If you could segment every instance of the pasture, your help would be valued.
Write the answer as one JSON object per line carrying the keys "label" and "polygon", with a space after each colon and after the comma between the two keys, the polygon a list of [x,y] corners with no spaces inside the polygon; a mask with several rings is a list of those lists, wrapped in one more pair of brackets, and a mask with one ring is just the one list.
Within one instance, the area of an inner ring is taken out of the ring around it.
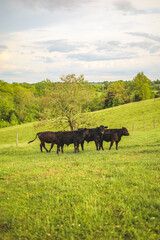
{"label": "pasture", "polygon": [[[137,115],[131,113],[128,108],[136,109],[140,103],[130,104],[111,109],[104,110],[97,112],[97,125],[102,123],[110,127],[119,127],[120,122],[124,121],[124,126],[128,128],[130,136],[122,138],[119,144],[119,150],[115,151],[115,145],[113,145],[112,150],[108,151],[109,143],[104,143],[105,151],[96,151],[94,143],[84,144],[84,152],[73,153],[73,145],[64,148],[64,154],[56,155],[56,147],[49,153],[40,153],[39,140],[28,145],[27,142],[33,139],[38,131],[34,129],[32,123],[8,128],[0,129],[0,239],[6,240],[15,239],[96,239],[160,239],[160,226],[159,221],[160,209],[160,125],[158,121],[160,110],[149,105],[160,104],[159,99],[156,103],[150,100],[145,104],[140,106]],[[146,125],[145,131],[143,128],[143,121],[149,122],[150,117],[152,121],[155,117],[157,124],[156,128]],[[19,132],[19,145],[16,146],[15,136],[17,131]],[[138,129],[132,132],[132,123],[133,119]],[[123,117],[119,116],[118,111],[123,113]],[[150,108],[150,114],[145,109]],[[127,112],[130,112],[127,119]],[[143,116],[139,112],[143,112]]]}

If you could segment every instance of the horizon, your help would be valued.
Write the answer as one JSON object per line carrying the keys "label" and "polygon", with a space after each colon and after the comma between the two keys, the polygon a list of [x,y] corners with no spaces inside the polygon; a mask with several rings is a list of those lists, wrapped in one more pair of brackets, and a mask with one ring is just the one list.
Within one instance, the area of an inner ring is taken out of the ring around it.
{"label": "horizon", "polygon": [[[34,82],[20,81],[22,82],[12,81],[13,82],[2,80],[4,79],[0,79],[0,81],[7,82],[5,83],[12,84],[16,83],[21,84],[25,83],[30,84],[34,84],[49,80],[50,82],[54,83],[58,83],[62,82],[60,80],[56,81],[51,80],[47,78],[45,79]],[[100,81],[89,81],[85,79],[85,81],[86,81],[90,84],[104,84],[105,82],[109,82],[109,83],[121,81],[125,82],[129,82],[133,81],[133,79],[127,80],[120,79],[116,80],[111,80],[113,81],[108,80]],[[152,79],[154,80],[148,79],[152,82],[159,80],[158,78],[156,79]]]}

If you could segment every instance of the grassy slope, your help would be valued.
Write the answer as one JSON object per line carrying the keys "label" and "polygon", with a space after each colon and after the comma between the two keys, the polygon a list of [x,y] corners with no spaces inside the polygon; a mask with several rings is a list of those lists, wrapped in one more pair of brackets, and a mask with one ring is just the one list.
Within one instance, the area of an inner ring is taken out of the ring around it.
{"label": "grassy slope", "polygon": [[[27,141],[33,139],[37,130],[34,130],[32,123],[0,130],[1,137],[0,142],[0,194],[1,198],[0,205],[0,239],[8,240],[13,239],[115,239],[159,239],[160,229],[159,225],[160,205],[160,189],[159,185],[160,175],[160,164],[159,160],[160,152],[160,124],[158,123],[160,111],[160,99],[156,99],[156,103],[152,100],[139,103],[130,104],[111,109],[100,111],[96,113],[92,113],[98,120],[97,125],[102,123],[111,127],[119,127],[119,123],[123,121],[123,125],[128,127],[132,125],[133,119],[137,127],[136,131],[128,137],[123,137],[119,145],[119,149],[117,152],[114,145],[112,151],[103,151],[97,152],[93,143],[85,144],[85,151],[78,154],[73,154],[73,146],[65,147],[65,153],[57,156],[54,149],[50,154],[46,153],[40,153],[38,140],[28,146]],[[146,122],[156,120],[157,124],[155,129],[147,126],[145,132],[143,129],[144,118]],[[15,136],[17,130],[19,133],[19,146],[15,147]],[[108,148],[108,142],[103,145]],[[132,117],[125,117],[133,115]]]}
{"label": "grassy slope", "polygon": [[150,129],[150,127],[153,128],[155,120],[156,125],[160,127],[160,98],[159,98],[154,101],[154,99],[133,103],[131,103],[112,108],[99,111],[100,112],[94,112],[92,113],[93,117],[99,121],[100,123],[100,119],[103,119],[103,123],[108,125],[110,129],[111,128],[118,128],[122,126],[123,126],[127,127],[131,132],[132,128],[133,124],[134,124],[134,128],[135,130],[139,130],[144,129],[144,121],[145,123],[146,129]]}
{"label": "grassy slope", "polygon": [[[143,101],[135,103],[131,103],[112,108],[99,111],[91,113],[90,114],[95,120],[97,126],[102,124],[106,125],[110,128],[118,128],[123,126],[127,127],[129,131],[132,131],[132,127],[134,123],[134,129],[135,131],[144,129],[144,121],[146,129],[154,128],[154,122],[155,120],[156,127],[160,127],[160,97],[154,101],[154,99],[150,100]],[[6,128],[0,129],[1,138],[0,139],[0,145],[7,144],[16,144],[16,131],[19,135],[19,143],[26,143],[34,138],[37,132],[41,131],[50,130],[55,131],[64,129],[55,129],[50,126],[37,129],[34,128],[34,123],[28,123],[23,125]]]}

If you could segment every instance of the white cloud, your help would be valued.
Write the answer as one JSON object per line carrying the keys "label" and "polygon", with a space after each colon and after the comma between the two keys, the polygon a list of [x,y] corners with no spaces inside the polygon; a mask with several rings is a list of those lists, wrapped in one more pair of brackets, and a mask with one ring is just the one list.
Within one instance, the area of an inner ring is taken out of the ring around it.
{"label": "white cloud", "polygon": [[152,40],[153,40],[160,43],[160,36],[156,36],[152,34],[141,32],[128,32],[128,34],[135,36],[146,38]]}
{"label": "white cloud", "polygon": [[135,5],[131,3],[133,2],[126,0],[123,0],[115,2],[115,7],[122,12],[124,13],[122,14],[131,14],[135,15],[139,14],[143,14],[146,12],[142,9],[139,9],[134,6]]}
{"label": "white cloud", "polygon": [[160,2],[156,0],[151,1],[147,0],[134,0],[127,1],[117,0],[111,0],[107,1],[103,0],[98,1],[92,0],[85,1],[69,0],[48,0],[44,1],[40,0],[8,0],[4,1],[0,0],[0,32],[1,36],[0,51],[0,69],[1,79],[8,81],[22,81],[33,82],[40,81],[47,78],[58,82],[60,75],[71,73],[84,74],[89,81],[105,80],[131,79],[140,71],[146,71],[151,79],[159,78],[160,72],[157,62],[160,62],[160,37],[159,33],[160,11]]}
{"label": "white cloud", "polygon": [[19,3],[33,10],[37,10],[41,8],[47,9],[49,11],[54,11],[61,8],[66,9],[72,9],[80,5],[80,3],[85,3],[85,1],[83,0],[80,2],[76,0],[45,0],[14,0],[15,4],[18,3]]}

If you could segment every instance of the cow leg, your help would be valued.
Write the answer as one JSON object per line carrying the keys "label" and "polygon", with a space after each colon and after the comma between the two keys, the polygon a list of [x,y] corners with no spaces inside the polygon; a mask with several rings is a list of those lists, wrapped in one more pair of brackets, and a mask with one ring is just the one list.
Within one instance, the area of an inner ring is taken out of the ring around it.
{"label": "cow leg", "polygon": [[47,152],[50,152],[54,145],[54,143],[52,143],[51,146],[50,150]]}
{"label": "cow leg", "polygon": [[77,151],[77,145],[75,145],[75,154]]}
{"label": "cow leg", "polygon": [[114,142],[112,140],[109,148],[109,150],[110,150]]}
{"label": "cow leg", "polygon": [[60,146],[57,145],[57,154],[58,154],[60,150]]}
{"label": "cow leg", "polygon": [[79,144],[77,144],[77,150],[79,153]]}
{"label": "cow leg", "polygon": [[84,152],[84,146],[83,148],[84,142],[83,140],[81,143],[81,147]]}
{"label": "cow leg", "polygon": [[76,146],[74,146],[74,153],[76,153]]}
{"label": "cow leg", "polygon": [[101,148],[101,145],[98,143],[98,150],[102,149]]}
{"label": "cow leg", "polygon": [[40,147],[41,152],[43,152],[42,148],[42,144],[41,142]]}
{"label": "cow leg", "polygon": [[98,145],[99,151],[100,149],[104,150],[103,146],[103,142],[99,142]]}
{"label": "cow leg", "polygon": [[98,149],[100,150],[102,147],[102,145],[100,141],[98,144]]}
{"label": "cow leg", "polygon": [[42,148],[43,146],[47,153],[48,151],[46,147],[45,148],[45,143],[43,141],[42,146]]}
{"label": "cow leg", "polygon": [[103,140],[100,145],[100,150],[102,147],[102,150],[104,150],[103,145]]}
{"label": "cow leg", "polygon": [[74,143],[74,153],[76,153],[76,143]]}
{"label": "cow leg", "polygon": [[60,147],[61,149],[62,154],[63,152],[63,145],[57,145],[57,155],[60,151]]}
{"label": "cow leg", "polygon": [[58,144],[57,146],[57,155],[59,153]]}
{"label": "cow leg", "polygon": [[63,146],[61,146],[61,151],[63,154]]}
{"label": "cow leg", "polygon": [[95,139],[96,150],[99,150],[97,141]]}
{"label": "cow leg", "polygon": [[74,143],[74,152],[76,153],[78,148],[77,143]]}
{"label": "cow leg", "polygon": [[102,150],[104,150],[103,145],[103,136],[101,136],[100,141],[100,150],[102,147]]}
{"label": "cow leg", "polygon": [[118,150],[118,142],[116,142],[116,150]]}

